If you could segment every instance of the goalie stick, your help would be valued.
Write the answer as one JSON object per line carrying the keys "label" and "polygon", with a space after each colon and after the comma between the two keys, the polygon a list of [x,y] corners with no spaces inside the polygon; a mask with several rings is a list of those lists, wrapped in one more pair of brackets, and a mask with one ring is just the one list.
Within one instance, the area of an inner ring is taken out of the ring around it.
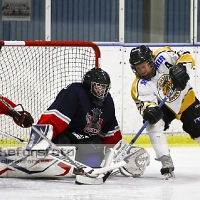
{"label": "goalie stick", "polygon": [[[135,142],[139,136],[140,136],[144,129],[148,126],[149,122],[148,120],[147,120],[140,129],[127,146],[126,145],[121,148],[117,153],[117,156],[116,154],[114,159],[113,160],[115,164],[115,162],[117,163],[122,161],[120,160],[123,160],[125,156],[131,147]],[[79,184],[93,184],[89,182],[91,181],[91,180],[84,176],[79,176],[81,175],[77,176],[76,177],[76,183]],[[164,105],[167,100],[173,93],[175,89],[175,88],[173,85],[169,90],[167,94],[163,99],[158,106],[160,108]],[[112,171],[110,171],[106,173],[104,177],[100,178],[99,177],[98,184],[100,184],[104,183],[107,179],[112,173]]]}
{"label": "goalie stick", "polygon": [[[123,166],[127,164],[125,161],[122,161],[110,166],[99,168],[94,169],[81,163],[70,158],[59,148],[36,128],[35,129],[34,124],[32,127],[34,131],[38,134],[45,140],[50,144],[51,148],[55,149],[60,153],[53,153],[49,156],[51,156],[58,160],[62,162],[65,162],[65,164],[75,167],[77,174],[82,175],[80,176],[86,175],[89,181],[85,184],[90,184],[90,182],[93,184],[99,184],[99,179],[97,178],[96,177],[103,174],[103,173],[107,173],[108,171],[116,169]],[[16,140],[16,141],[24,143],[27,142],[22,139],[15,136],[13,136],[7,133],[5,133],[1,131],[0,134],[6,135],[6,136]],[[8,103],[2,99],[1,98],[2,103],[10,109],[11,111],[17,115],[22,115],[17,111]],[[107,179],[105,174],[105,180]],[[90,180],[93,179],[95,180]],[[95,181],[96,179],[96,183]]]}
{"label": "goalie stick", "polygon": [[[49,156],[50,156],[61,162],[65,163],[67,165],[74,166],[72,167],[77,167],[76,165],[78,164],[83,167],[81,174],[82,173],[83,173],[81,176],[84,174],[86,175],[88,179],[91,179],[90,182],[95,184],[99,184],[99,180],[97,179],[96,181],[96,177],[111,170],[113,170],[123,166],[127,163],[123,161],[121,162],[119,162],[114,165],[101,168],[96,168],[94,169],[81,163],[77,161],[72,160],[72,159],[67,156],[64,152],[62,152],[61,155],[53,153],[49,154]],[[28,142],[22,139],[7,133],[2,131],[0,131],[0,135],[1,134],[5,136],[15,140],[18,142],[25,144],[29,143]],[[59,151],[62,151],[61,149],[56,146],[55,144],[50,141],[53,145],[54,146],[53,149],[55,149]],[[44,136],[44,138],[46,141],[49,139]],[[66,155],[62,155],[63,154],[65,154]]]}
{"label": "goalie stick", "polygon": [[[110,170],[116,169],[120,167],[125,165],[127,163],[123,162],[117,163],[116,165],[104,167],[102,168],[96,168],[94,169],[77,161],[74,161],[75,163],[83,166],[84,169],[85,167],[85,171],[89,171],[84,173],[89,173],[88,176],[92,176],[94,173],[94,176],[97,176]],[[51,156],[58,160],[62,162],[62,160],[65,164],[77,167],[74,165],[76,164],[71,164],[67,161],[68,157],[67,155],[62,155],[62,157],[59,157],[60,155],[57,156],[55,153],[50,154],[50,156]],[[16,140],[18,142],[25,144],[29,143],[28,142],[22,139],[7,133],[2,131],[0,131],[0,135],[1,134],[12,139]],[[50,141],[51,143],[55,145],[53,148],[54,149],[59,150],[57,151],[62,151],[61,149],[56,146],[55,144]],[[45,140],[47,140],[49,139],[45,137]],[[64,154],[64,152],[61,153]],[[95,177],[90,177],[93,178]],[[66,158],[67,157],[67,160]],[[71,161],[71,158],[70,159]]]}
{"label": "goalie stick", "polygon": [[[138,132],[128,145],[121,149],[120,150],[115,158],[118,157],[118,159],[114,160],[116,163],[114,165],[103,168],[95,169],[93,169],[89,167],[89,170],[87,172],[85,168],[85,172],[82,167],[84,166],[82,165],[84,164],[80,163],[80,167],[76,161],[69,159],[73,162],[72,163],[68,163],[69,161],[68,156],[66,155],[62,155],[62,152],[60,152],[62,156],[57,156],[54,158],[61,160],[62,160],[67,163],[66,164],[70,164],[73,166],[78,167],[80,173],[82,174],[76,176],[76,183],[79,184],[87,184],[91,185],[100,184],[104,183],[111,174],[114,169],[124,166],[127,163],[123,160],[122,160],[132,145],[147,126],[149,123],[149,121],[146,121]],[[169,97],[170,97],[174,90],[174,87],[172,87],[169,91],[168,93],[158,106],[161,108]],[[41,133],[37,130],[34,130],[41,136],[45,139],[51,144],[55,147],[60,151],[60,149],[53,143]],[[16,111],[10,106],[9,109],[13,109],[12,110],[20,115],[21,114]],[[67,160],[64,160],[62,159],[67,158]],[[106,173],[105,175],[101,173]],[[98,177],[96,176],[97,174],[98,176]],[[88,167],[87,165],[86,168]],[[95,173],[95,178],[94,176]],[[85,176],[82,175],[87,175]]]}
{"label": "goalie stick", "polygon": [[[92,173],[92,171],[93,169],[88,166],[84,165],[81,163],[74,161],[71,159],[60,149],[46,137],[36,128],[33,126],[32,125],[32,129],[50,144],[51,148],[55,149],[61,154],[57,154],[55,153],[50,156],[54,156],[57,159],[64,160],[65,158],[65,162],[66,162],[71,165],[77,168],[79,172],[84,174],[85,173]],[[17,111],[8,103],[2,98],[1,98],[1,102],[7,107],[10,108],[8,109],[17,115],[15,116],[20,115],[18,116],[22,115]],[[14,136],[9,135],[11,134],[4,133],[4,135],[6,134],[8,136],[12,137],[12,139],[15,139],[19,141],[19,142],[23,141],[21,139]],[[2,97],[2,95],[0,95],[1,97]],[[84,167],[84,171],[83,169]],[[3,132],[2,133],[3,135]]]}
{"label": "goalie stick", "polygon": [[95,169],[88,166],[84,164],[70,158],[58,147],[42,133],[33,125],[32,127],[35,132],[39,135],[45,140],[48,142],[51,148],[56,150],[60,153],[56,153],[48,154],[58,160],[62,160],[66,164],[73,166],[78,170],[79,175],[85,175],[90,178],[94,178],[103,173],[105,173],[111,170],[116,169],[120,167],[125,165],[127,163],[124,161],[119,162],[114,165],[100,168],[95,168]]}

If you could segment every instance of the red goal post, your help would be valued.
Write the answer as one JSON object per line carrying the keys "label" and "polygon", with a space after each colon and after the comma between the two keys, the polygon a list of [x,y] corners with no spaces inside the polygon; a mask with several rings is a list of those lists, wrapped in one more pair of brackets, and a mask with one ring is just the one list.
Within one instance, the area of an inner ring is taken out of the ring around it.
{"label": "red goal post", "polygon": [[[90,69],[94,67],[99,67],[101,54],[97,45],[93,42],[79,41],[35,41],[31,40],[21,41],[6,41],[0,40],[1,49],[0,56],[0,61],[1,65],[0,69],[1,89],[0,94],[4,95],[12,100],[17,104],[22,104],[27,111],[31,113],[36,123],[41,115],[50,105],[55,98],[58,92],[64,87],[73,82],[81,82],[83,75]],[[21,138],[24,139],[28,138],[31,129],[24,129],[17,126],[10,117],[4,115],[0,115],[0,130]],[[0,146],[9,146],[14,142],[0,135]]]}

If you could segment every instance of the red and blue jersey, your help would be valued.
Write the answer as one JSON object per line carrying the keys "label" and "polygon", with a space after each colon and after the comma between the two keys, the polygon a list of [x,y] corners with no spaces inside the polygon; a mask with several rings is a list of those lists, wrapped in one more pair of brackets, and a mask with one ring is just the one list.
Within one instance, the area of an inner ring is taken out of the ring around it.
{"label": "red and blue jersey", "polygon": [[81,83],[72,83],[67,87],[62,89],[58,94],[54,102],[50,106],[42,115],[38,123],[39,124],[50,124],[54,127],[54,131],[53,138],[55,138],[58,134],[67,129],[80,135],[84,135],[89,136],[98,135],[104,144],[116,144],[122,137],[117,120],[116,121],[114,102],[109,92],[107,96],[104,101],[103,106],[97,107],[92,103],[88,95],[85,91]]}

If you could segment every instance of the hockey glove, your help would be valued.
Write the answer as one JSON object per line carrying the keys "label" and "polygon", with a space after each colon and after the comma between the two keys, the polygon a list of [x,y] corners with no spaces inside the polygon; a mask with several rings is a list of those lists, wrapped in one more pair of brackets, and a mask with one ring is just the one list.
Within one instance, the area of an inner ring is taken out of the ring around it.
{"label": "hockey glove", "polygon": [[161,109],[157,106],[153,107],[148,107],[144,110],[143,117],[144,121],[147,121],[148,119],[149,123],[150,124],[156,124],[164,115]]}
{"label": "hockey glove", "polygon": [[181,63],[178,64],[174,66],[169,69],[169,74],[171,78],[172,82],[176,89],[180,91],[184,90],[186,86],[188,81],[190,78],[186,71],[186,66],[185,66]]}
{"label": "hockey glove", "polygon": [[26,128],[31,127],[34,122],[34,120],[29,112],[22,110],[24,111],[17,111],[17,112],[10,110],[9,113],[10,116],[13,117],[14,122],[19,126],[23,128]]}

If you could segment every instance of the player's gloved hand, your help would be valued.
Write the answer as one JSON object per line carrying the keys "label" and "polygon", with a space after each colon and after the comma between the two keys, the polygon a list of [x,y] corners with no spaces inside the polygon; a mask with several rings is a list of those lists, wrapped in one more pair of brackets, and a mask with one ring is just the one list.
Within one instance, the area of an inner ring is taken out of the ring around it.
{"label": "player's gloved hand", "polygon": [[178,64],[174,66],[169,69],[169,74],[171,78],[172,82],[176,89],[180,91],[184,90],[186,86],[188,81],[190,78],[186,71],[186,66],[185,66],[181,63]]}
{"label": "player's gloved hand", "polygon": [[148,120],[150,124],[156,124],[164,115],[164,114],[161,109],[157,106],[153,106],[155,107],[148,107],[144,110],[143,114],[143,118],[145,122],[146,121]]}
{"label": "player's gloved hand", "polygon": [[30,113],[24,110],[23,106],[20,104],[18,104],[14,109],[10,109],[7,114],[12,117],[15,123],[19,126],[23,128],[26,128],[31,127],[34,122],[34,120]]}
{"label": "player's gloved hand", "polygon": [[29,112],[25,111],[26,110],[21,111],[17,111],[9,110],[8,115],[10,115],[13,119],[15,123],[19,126],[23,128],[26,128],[31,127],[34,122],[34,120]]}
{"label": "player's gloved hand", "polygon": [[31,127],[34,122],[34,121],[30,113],[26,111],[19,111],[17,112],[21,115],[15,116],[13,118],[14,122],[19,126],[23,128],[26,128]]}

